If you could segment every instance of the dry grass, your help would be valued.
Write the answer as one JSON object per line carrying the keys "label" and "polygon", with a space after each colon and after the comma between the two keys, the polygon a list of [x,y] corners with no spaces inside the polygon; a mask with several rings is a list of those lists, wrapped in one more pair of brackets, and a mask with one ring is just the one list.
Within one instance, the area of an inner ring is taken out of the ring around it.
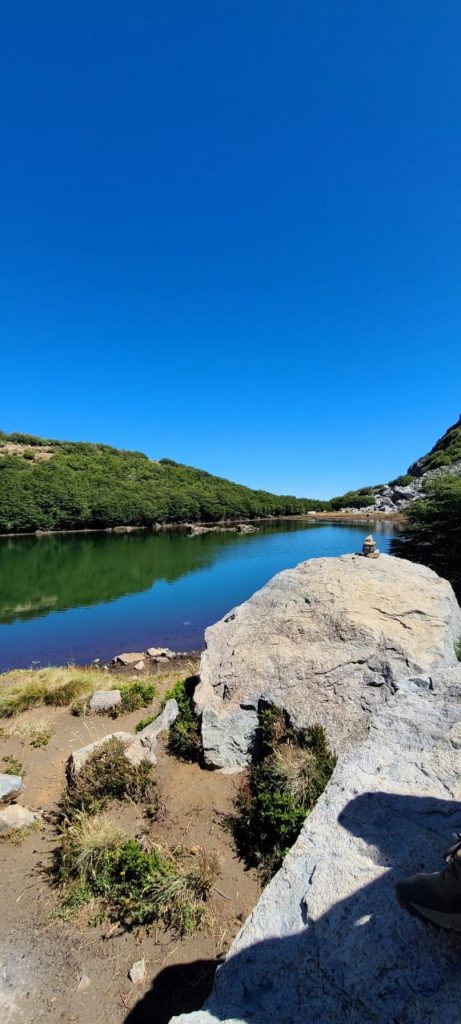
{"label": "dry grass", "polygon": [[31,747],[38,748],[45,747],[50,740],[53,734],[50,724],[45,718],[38,718],[31,721],[18,723],[9,723],[0,729],[0,736],[5,739],[15,737],[29,743]]}
{"label": "dry grass", "polygon": [[[65,706],[101,687],[102,679],[100,671],[95,669],[70,666],[62,668],[51,668],[32,670],[16,670],[2,674],[0,678],[0,718],[9,718],[35,707],[43,705],[54,706]],[[111,688],[112,681],[103,683],[107,688]]]}
{"label": "dry grass", "polygon": [[120,825],[107,813],[101,813],[93,815],[86,812],[81,812],[76,814],[71,824],[62,831],[61,864],[62,877],[75,875],[85,883],[93,879],[100,870],[107,855],[120,848],[128,840],[128,835]]}

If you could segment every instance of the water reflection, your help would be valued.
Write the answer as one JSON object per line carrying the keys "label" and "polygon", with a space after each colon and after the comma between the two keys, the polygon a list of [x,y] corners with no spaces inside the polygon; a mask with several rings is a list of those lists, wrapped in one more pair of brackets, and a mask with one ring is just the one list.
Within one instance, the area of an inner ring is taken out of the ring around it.
{"label": "water reflection", "polygon": [[90,534],[58,535],[35,538],[0,539],[0,668],[28,666],[32,662],[57,664],[72,660],[81,662],[113,656],[120,649],[142,650],[151,645],[169,646],[176,649],[190,649],[202,646],[204,629],[249,596],[277,572],[312,557],[336,555],[360,550],[365,536],[373,529],[381,550],[387,552],[394,530],[392,522],[370,522],[355,524],[287,522],[263,525],[255,534],[213,533],[192,537],[180,532],[153,534],[145,532],[125,535]]}

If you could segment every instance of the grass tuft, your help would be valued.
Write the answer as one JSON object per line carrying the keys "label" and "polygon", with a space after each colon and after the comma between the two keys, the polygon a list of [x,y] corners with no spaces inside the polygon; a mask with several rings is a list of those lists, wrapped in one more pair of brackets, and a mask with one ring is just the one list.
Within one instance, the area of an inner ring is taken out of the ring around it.
{"label": "grass tuft", "polygon": [[21,761],[12,755],[5,755],[2,759],[3,769],[3,773],[9,775],[24,777],[25,773],[23,765]]}
{"label": "grass tuft", "polygon": [[17,670],[1,675],[0,708],[0,718],[10,718],[39,705],[57,706],[66,706],[90,693],[101,685],[101,676],[99,670],[89,669],[79,669],[71,666],[67,668],[52,668],[37,670]]}
{"label": "grass tuft", "polygon": [[62,816],[71,821],[78,812],[93,814],[100,812],[113,800],[122,800],[129,798],[135,801],[145,800],[151,807],[157,803],[155,781],[152,777],[153,767],[148,761],[142,761],[138,766],[134,766],[126,759],[124,744],[114,737],[97,748],[81,769],[69,782],[61,803]]}
{"label": "grass tuft", "polygon": [[258,741],[259,751],[257,760],[244,777],[235,801],[235,814],[228,819],[238,852],[249,866],[258,866],[263,881],[267,881],[280,866],[286,854],[295,841],[306,817],[323,791],[333,771],[335,759],[328,748],[323,728],[317,724],[308,729],[294,730],[285,712],[271,708],[261,713]]}
{"label": "grass tuft", "polygon": [[187,761],[200,761],[202,754],[202,745],[200,729],[200,721],[194,710],[193,701],[194,692],[199,680],[198,676],[192,676],[187,679],[178,681],[165,695],[163,703],[172,698],[176,699],[179,710],[179,714],[175,722],[171,725],[169,730],[168,749],[178,757]]}

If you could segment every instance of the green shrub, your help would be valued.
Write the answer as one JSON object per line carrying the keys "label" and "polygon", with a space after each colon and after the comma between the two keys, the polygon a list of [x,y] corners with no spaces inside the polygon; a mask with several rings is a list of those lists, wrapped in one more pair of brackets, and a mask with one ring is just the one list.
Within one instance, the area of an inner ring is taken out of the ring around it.
{"label": "green shrub", "polygon": [[152,777],[153,767],[149,762],[143,761],[137,766],[133,766],[126,758],[123,743],[114,737],[103,744],[91,755],[77,774],[69,779],[67,789],[61,801],[61,813],[68,822],[78,813],[83,812],[93,814],[101,811],[113,800],[122,800],[128,797],[136,801],[143,800],[152,805],[156,801],[155,782]]}
{"label": "green shrub", "polygon": [[25,772],[21,761],[12,755],[5,755],[2,759],[2,770],[4,774],[24,777]]}
{"label": "green shrub", "polygon": [[63,832],[59,858],[56,862],[57,880],[60,885],[64,914],[71,916],[92,899],[99,900],[107,915],[127,928],[159,922],[183,935],[192,933],[202,921],[206,912],[206,901],[218,875],[218,861],[215,853],[208,854],[203,850],[196,851],[195,855],[179,850],[167,857],[159,849],[145,850],[136,839],[126,837],[116,822],[106,815],[91,816],[80,812]]}
{"label": "green shrub", "polygon": [[175,698],[178,704],[179,714],[175,722],[170,726],[168,744],[168,749],[181,759],[189,761],[199,761],[202,754],[202,746],[200,728],[200,721],[194,710],[193,701],[194,691],[200,679],[196,676],[180,681],[165,695],[164,704],[168,699]]}
{"label": "green shrub", "polygon": [[455,651],[458,661],[460,661],[461,663],[461,636],[460,636],[457,641],[455,645]]}
{"label": "green shrub", "polygon": [[142,719],[136,724],[135,728],[135,732],[140,732],[149,725],[157,718],[156,714],[152,714],[143,719]]}
{"label": "green shrub", "polygon": [[461,599],[461,477],[447,475],[427,483],[424,497],[410,504],[406,510],[402,531],[392,542],[391,549],[393,554],[428,566],[451,582],[458,598]]}
{"label": "green shrub", "polygon": [[358,509],[374,505],[374,493],[370,491],[350,491],[343,495],[332,498],[330,503],[331,507],[334,511],[339,511],[348,508]]}
{"label": "green shrub", "polygon": [[156,694],[156,685],[150,682],[135,681],[120,688],[121,696],[121,709],[122,713],[130,712],[148,706],[152,701]]}
{"label": "green shrub", "polygon": [[404,474],[394,479],[389,482],[389,486],[406,486],[411,484],[417,478],[411,474]]}
{"label": "green shrub", "polygon": [[296,840],[305,818],[323,791],[333,771],[335,759],[328,748],[323,727],[316,725],[298,732],[291,727],[287,713],[271,708],[261,713],[256,762],[244,777],[235,801],[235,814],[228,819],[239,853],[249,866],[258,866],[263,880],[268,880],[280,866],[286,853]]}

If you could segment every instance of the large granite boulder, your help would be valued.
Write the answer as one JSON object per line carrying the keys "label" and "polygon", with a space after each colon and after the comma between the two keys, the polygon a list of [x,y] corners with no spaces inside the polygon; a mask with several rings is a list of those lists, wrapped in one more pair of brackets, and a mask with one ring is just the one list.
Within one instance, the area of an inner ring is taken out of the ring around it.
{"label": "large granite boulder", "polygon": [[[233,944],[225,963],[218,969],[213,992],[203,1010],[173,1018],[172,1024],[319,1024],[429,1024],[459,1024],[461,1000],[460,936],[434,929],[402,911],[394,898],[394,882],[420,870],[440,870],[443,855],[461,821],[461,776],[458,769],[461,740],[461,671],[461,667],[433,671],[430,675],[401,679],[386,704],[375,710],[368,737],[340,760],[331,780],[281,868],[264,892]],[[434,617],[441,610],[435,602]]]}
{"label": "large granite boulder", "polygon": [[263,701],[285,709],[297,728],[317,722],[325,727],[330,744],[339,756],[366,737],[372,713],[392,695],[399,680],[407,676],[431,673],[439,667],[457,665],[454,645],[461,633],[461,613],[450,584],[426,567],[384,555],[372,560],[356,555],[314,559],[276,575],[266,586],[205,632],[206,646],[201,665],[201,681],[195,693],[196,709],[202,716],[202,734],[206,764],[232,772],[241,770],[248,761],[257,723],[258,709]]}

